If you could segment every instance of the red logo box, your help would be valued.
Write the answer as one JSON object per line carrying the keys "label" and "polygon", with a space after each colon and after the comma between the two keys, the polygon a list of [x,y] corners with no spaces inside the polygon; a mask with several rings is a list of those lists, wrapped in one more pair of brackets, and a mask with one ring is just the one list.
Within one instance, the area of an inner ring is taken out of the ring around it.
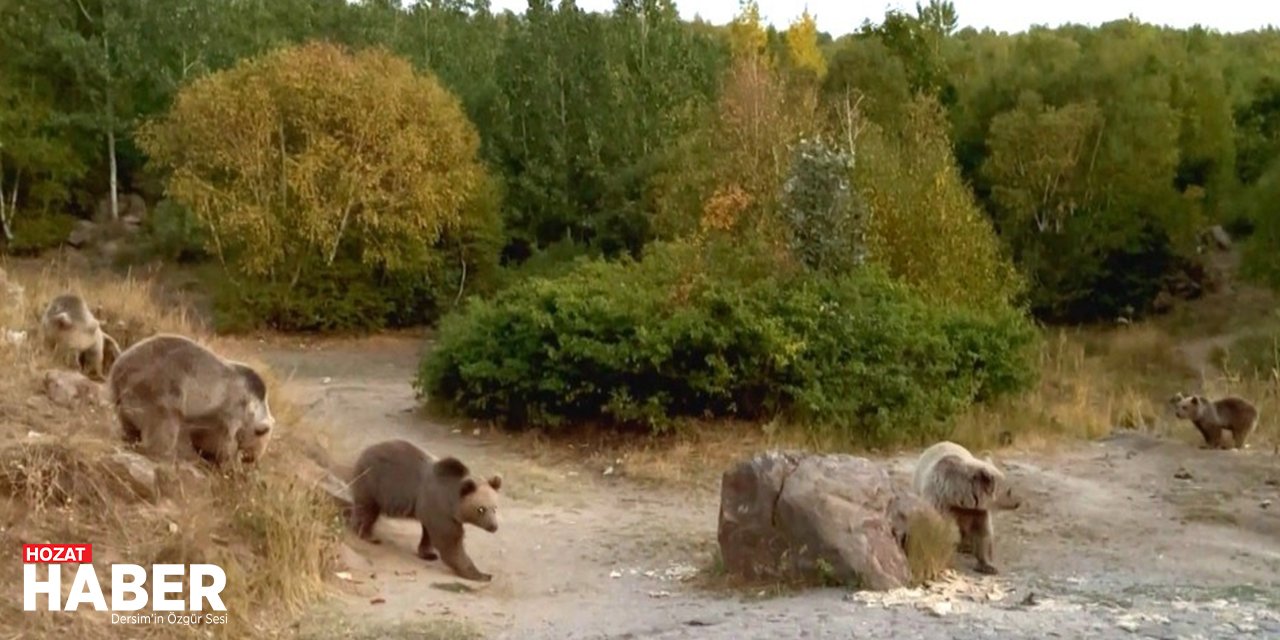
{"label": "red logo box", "polygon": [[24,564],[92,563],[92,544],[22,544],[22,559]]}

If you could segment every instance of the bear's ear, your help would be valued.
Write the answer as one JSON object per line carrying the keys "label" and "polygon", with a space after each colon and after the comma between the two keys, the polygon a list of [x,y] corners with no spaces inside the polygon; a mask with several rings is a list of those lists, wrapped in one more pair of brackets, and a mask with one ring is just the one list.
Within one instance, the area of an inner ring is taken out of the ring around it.
{"label": "bear's ear", "polygon": [[459,479],[464,478],[469,475],[469,468],[455,457],[447,457],[437,461],[433,467],[434,472],[437,477],[444,479]]}
{"label": "bear's ear", "polygon": [[460,497],[465,498],[476,491],[478,488],[477,484],[473,478],[467,478],[460,484]]}
{"label": "bear's ear", "polygon": [[498,491],[500,490],[503,481],[501,475],[495,475],[488,479],[488,483],[493,490]]}
{"label": "bear's ear", "polygon": [[994,476],[989,469],[982,468],[977,470],[975,477],[975,481],[979,490],[983,493],[989,494],[993,492],[994,488],[995,480]]}
{"label": "bear's ear", "polygon": [[1193,406],[1197,406],[1200,402],[1200,398],[1197,396],[1192,396],[1189,400],[1191,405]]}

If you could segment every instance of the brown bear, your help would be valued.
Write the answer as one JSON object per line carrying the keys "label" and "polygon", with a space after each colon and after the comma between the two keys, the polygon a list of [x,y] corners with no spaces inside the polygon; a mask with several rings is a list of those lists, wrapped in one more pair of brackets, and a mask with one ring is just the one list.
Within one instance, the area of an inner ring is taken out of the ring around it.
{"label": "brown bear", "polygon": [[83,298],[75,294],[68,293],[54,297],[42,315],[40,328],[45,345],[59,355],[74,354],[80,371],[88,370],[91,377],[100,382],[121,353],[116,341],[102,329],[101,323],[90,310]]}
{"label": "brown bear", "polygon": [[497,531],[497,500],[503,479],[496,474],[487,480],[475,478],[464,464],[454,457],[436,458],[408,441],[397,439],[374,444],[363,450],[354,463],[352,489],[352,524],[360,538],[378,544],[372,533],[374,525],[380,516],[417,519],[421,524],[422,534],[417,553],[423,559],[434,560],[438,557],[458,575],[469,580],[489,581],[493,576],[479,571],[463,547],[464,524],[474,525],[492,533]]}
{"label": "brown bear", "polygon": [[914,489],[942,515],[954,521],[959,530],[961,548],[977,558],[977,571],[994,575],[1000,571],[994,566],[994,529],[991,511],[1018,509],[1022,501],[1006,482],[1004,474],[989,460],[976,459],[966,448],[952,442],[944,441],[931,446],[922,453],[916,465],[913,480]]}
{"label": "brown bear", "polygon": [[254,369],[241,363],[225,360],[205,347],[183,336],[160,334],[138,342],[122,353],[108,374],[108,392],[121,424],[123,440],[132,444],[140,443],[149,456],[158,457],[198,455],[215,463],[227,462],[237,456],[246,461],[260,457],[276,424],[269,407],[265,381]]}
{"label": "brown bear", "polygon": [[1207,397],[1194,395],[1185,396],[1179,391],[1171,400],[1178,418],[1191,420],[1202,435],[1206,443],[1204,448],[1225,449],[1231,448],[1223,439],[1223,430],[1231,431],[1235,449],[1244,449],[1246,440],[1257,424],[1258,418],[1258,411],[1254,405],[1241,398],[1232,396],[1210,401]]}

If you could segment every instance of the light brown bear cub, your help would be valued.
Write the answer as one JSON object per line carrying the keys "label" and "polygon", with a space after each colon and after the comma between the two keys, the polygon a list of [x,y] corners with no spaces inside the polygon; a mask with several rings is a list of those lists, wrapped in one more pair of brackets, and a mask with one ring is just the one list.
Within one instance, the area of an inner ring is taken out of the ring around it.
{"label": "light brown bear cub", "polygon": [[1184,396],[1180,391],[1171,400],[1176,416],[1181,419],[1189,419],[1203,436],[1207,448],[1222,449],[1231,448],[1223,439],[1223,430],[1231,431],[1234,447],[1241,450],[1244,446],[1247,438],[1256,426],[1258,419],[1258,412],[1255,406],[1241,398],[1232,396],[1210,401],[1207,397],[1194,395]]}
{"label": "light brown bear cub", "polygon": [[46,308],[42,316],[40,328],[45,345],[59,354],[74,354],[80,371],[88,370],[93,379],[102,380],[120,354],[120,350],[116,341],[102,329],[100,321],[95,317],[82,297],[70,293],[56,296]]}
{"label": "light brown bear cub", "polygon": [[1004,474],[989,460],[976,459],[965,447],[945,440],[932,446],[922,453],[916,465],[913,480],[914,489],[942,515],[955,523],[959,530],[961,548],[976,555],[978,572],[994,575],[1000,571],[994,566],[994,531],[992,511],[1018,509],[1022,501],[1007,483]]}
{"label": "light brown bear cub", "polygon": [[469,580],[488,581],[493,577],[478,570],[463,546],[464,524],[474,525],[492,533],[497,531],[497,500],[502,480],[497,474],[487,480],[477,479],[463,463],[453,457],[437,458],[406,440],[395,439],[374,444],[362,451],[354,465],[352,524],[360,537],[376,544],[380,542],[371,536],[374,525],[380,516],[417,519],[421,524],[422,534],[417,553],[423,559],[434,560],[438,557],[458,575]]}

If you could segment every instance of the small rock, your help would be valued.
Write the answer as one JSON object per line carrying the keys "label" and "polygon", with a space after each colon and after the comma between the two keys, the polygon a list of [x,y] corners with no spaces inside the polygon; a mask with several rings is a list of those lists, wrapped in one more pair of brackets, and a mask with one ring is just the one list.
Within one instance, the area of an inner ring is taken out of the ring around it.
{"label": "small rock", "polygon": [[927,611],[932,615],[936,617],[944,617],[952,613],[952,603],[948,601],[942,601],[930,604],[927,608]]}
{"label": "small rock", "polygon": [[332,378],[327,376],[322,379],[322,384],[330,384],[332,380]]}
{"label": "small rock", "polygon": [[1019,604],[1023,606],[1033,607],[1039,604],[1039,600],[1034,592],[1029,592],[1026,597],[1021,600]]}
{"label": "small rock", "polygon": [[171,534],[177,534],[179,531],[179,526],[173,522],[168,523],[168,529]]}
{"label": "small rock", "polygon": [[666,598],[671,596],[671,592],[663,590],[653,591],[648,592],[648,596],[651,598]]}
{"label": "small rock", "polygon": [[603,475],[605,476],[609,476],[613,475],[615,470],[614,466],[610,465],[603,471]]}
{"label": "small rock", "polygon": [[98,235],[98,227],[94,222],[87,220],[79,220],[67,238],[67,243],[74,247],[79,248],[87,244],[94,236]]}
{"label": "small rock", "polygon": [[1192,474],[1185,468],[1181,468],[1172,476],[1176,479],[1189,480],[1193,478]]}
{"label": "small rock", "polygon": [[5,329],[4,334],[4,341],[12,345],[17,346],[26,342],[27,332],[19,330]]}
{"label": "small rock", "polygon": [[150,501],[158,496],[156,466],[151,460],[140,454],[124,451],[111,454],[105,461],[109,468],[115,471],[116,475],[131,488],[139,498]]}
{"label": "small rock", "polygon": [[1266,509],[1270,507],[1272,503],[1272,499],[1265,499],[1260,502],[1260,506],[1262,509]]}
{"label": "small rock", "polygon": [[620,570],[615,570],[610,572],[609,576],[610,578],[615,579],[620,578],[623,574]]}
{"label": "small rock", "polygon": [[1275,486],[1280,485],[1280,479],[1270,478],[1266,480],[1263,483],[1269,486]]}
{"label": "small rock", "polygon": [[378,604],[382,604],[386,602],[385,598],[379,597],[377,597],[370,600],[370,603],[373,604],[377,605]]}
{"label": "small rock", "polygon": [[53,403],[66,407],[73,407],[81,403],[101,403],[101,387],[84,375],[79,372],[55,369],[46,371],[44,379],[44,393]]}
{"label": "small rock", "polygon": [[481,429],[476,427],[473,431],[473,436],[477,436],[477,437],[481,435]]}

